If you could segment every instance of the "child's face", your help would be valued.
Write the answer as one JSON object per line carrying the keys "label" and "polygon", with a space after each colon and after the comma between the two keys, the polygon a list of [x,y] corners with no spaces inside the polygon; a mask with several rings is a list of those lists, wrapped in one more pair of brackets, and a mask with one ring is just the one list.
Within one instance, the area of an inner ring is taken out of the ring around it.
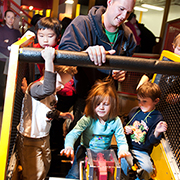
{"label": "child's face", "polygon": [[47,29],[39,29],[37,32],[37,36],[38,42],[42,48],[49,47],[53,47],[57,45],[57,38],[55,32],[53,30],[49,29],[45,28]]}
{"label": "child's face", "polygon": [[180,46],[178,44],[175,48],[174,46],[174,53],[180,55]]}
{"label": "child's face", "polygon": [[155,107],[155,105],[159,102],[159,98],[158,98],[154,101],[149,97],[147,97],[143,98],[138,95],[137,94],[138,103],[140,108],[144,113],[152,111]]}
{"label": "child's face", "polygon": [[65,84],[71,80],[72,78],[72,76],[70,74],[66,73],[61,73],[61,74],[60,76],[57,72],[56,81],[56,92],[57,92],[63,89]]}
{"label": "child's face", "polygon": [[111,106],[110,105],[109,97],[105,97],[103,101],[98,104],[97,105],[95,109],[95,113],[97,114],[98,118],[104,121],[107,121],[108,119],[109,114]]}

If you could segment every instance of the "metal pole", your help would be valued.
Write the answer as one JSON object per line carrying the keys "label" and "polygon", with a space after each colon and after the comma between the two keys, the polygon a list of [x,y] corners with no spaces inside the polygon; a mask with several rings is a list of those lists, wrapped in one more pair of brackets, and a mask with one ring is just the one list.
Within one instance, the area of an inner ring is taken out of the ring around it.
{"label": "metal pole", "polygon": [[[155,73],[173,75],[180,75],[180,56],[179,58],[179,62],[165,61],[161,61],[154,59],[138,58],[123,56],[111,55],[107,55],[106,58],[106,63],[99,67],[100,66],[95,66],[93,62],[91,62],[87,53],[83,52],[68,51],[62,50],[56,50],[55,64],[67,65],[78,66],[105,69],[123,70],[137,72]],[[44,63],[44,61],[42,57],[41,56],[41,50],[43,49],[33,48],[22,48],[20,51],[19,56],[19,60],[25,62]]]}

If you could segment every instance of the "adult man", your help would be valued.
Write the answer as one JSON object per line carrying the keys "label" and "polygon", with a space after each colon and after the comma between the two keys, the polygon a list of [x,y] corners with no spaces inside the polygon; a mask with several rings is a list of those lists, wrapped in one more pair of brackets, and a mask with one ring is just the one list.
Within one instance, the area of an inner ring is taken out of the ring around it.
{"label": "adult man", "polygon": [[[100,66],[106,62],[106,54],[114,54],[119,55],[132,56],[136,43],[134,36],[130,29],[123,24],[123,23],[128,17],[132,11],[135,4],[135,0],[107,0],[107,9],[102,6],[94,7],[90,10],[88,16],[79,16],[73,20],[71,24],[67,27],[61,40],[59,47],[59,49],[63,50],[78,51],[83,51],[87,52],[91,60],[95,65]],[[75,119],[72,123],[76,123],[82,115],[84,109],[85,103],[85,99],[88,91],[97,79],[101,79],[105,77],[112,72],[110,70],[106,70],[91,68],[86,68],[78,67],[78,73],[75,77],[77,81],[76,85],[77,95],[77,102],[74,106],[74,111]],[[113,76],[115,80],[122,81],[125,79],[125,71],[115,71],[112,76]]]}

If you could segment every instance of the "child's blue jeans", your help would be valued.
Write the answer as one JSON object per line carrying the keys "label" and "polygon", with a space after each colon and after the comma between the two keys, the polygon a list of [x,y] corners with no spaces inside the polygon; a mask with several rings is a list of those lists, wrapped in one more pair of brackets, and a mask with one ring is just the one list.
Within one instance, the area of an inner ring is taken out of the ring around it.
{"label": "child's blue jeans", "polygon": [[86,153],[85,155],[86,149],[84,146],[80,145],[79,145],[76,151],[73,164],[66,177],[66,178],[73,179],[79,179],[79,165],[80,161],[84,161],[85,159]]}
{"label": "child's blue jeans", "polygon": [[[151,176],[153,173],[153,164],[151,158],[148,153],[144,151],[132,150],[130,151],[133,157],[137,159],[141,168],[141,174],[139,175],[139,179],[142,180],[149,180]],[[126,158],[122,158],[121,161],[121,167],[125,175],[128,176],[128,172],[131,168],[130,166],[125,159]],[[138,169],[137,172],[138,174]],[[132,161],[131,163],[133,163]]]}

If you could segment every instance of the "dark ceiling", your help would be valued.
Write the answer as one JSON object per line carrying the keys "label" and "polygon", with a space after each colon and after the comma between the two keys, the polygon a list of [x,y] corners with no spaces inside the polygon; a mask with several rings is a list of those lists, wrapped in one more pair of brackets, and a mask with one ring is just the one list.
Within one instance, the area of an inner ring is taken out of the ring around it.
{"label": "dark ceiling", "polygon": [[[37,8],[44,9],[51,9],[52,7],[53,0],[27,0],[29,1],[25,0],[21,0],[21,4],[24,5],[29,6],[31,5]],[[144,3],[145,3],[153,5],[161,6],[165,6],[166,2],[166,0],[136,0],[136,5],[139,6]],[[96,5],[102,5],[107,6],[107,0],[96,0]],[[89,2],[89,0],[78,0],[78,2],[79,4],[88,6]],[[179,5],[180,7],[180,0],[171,0],[171,5]],[[59,4],[61,4],[65,2],[65,0],[59,0]]]}
{"label": "dark ceiling", "polygon": [[21,0],[21,5],[32,6],[37,7],[35,8],[46,9],[51,9],[52,8],[52,4],[53,0],[27,0],[29,1],[25,0]]}

